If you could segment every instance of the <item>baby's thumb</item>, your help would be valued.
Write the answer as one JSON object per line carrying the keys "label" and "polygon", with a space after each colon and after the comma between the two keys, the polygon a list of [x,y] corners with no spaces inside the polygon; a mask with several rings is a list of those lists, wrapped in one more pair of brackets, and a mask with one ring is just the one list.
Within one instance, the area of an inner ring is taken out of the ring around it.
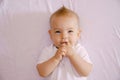
{"label": "baby's thumb", "polygon": [[65,52],[62,52],[62,57],[66,56],[65,55]]}

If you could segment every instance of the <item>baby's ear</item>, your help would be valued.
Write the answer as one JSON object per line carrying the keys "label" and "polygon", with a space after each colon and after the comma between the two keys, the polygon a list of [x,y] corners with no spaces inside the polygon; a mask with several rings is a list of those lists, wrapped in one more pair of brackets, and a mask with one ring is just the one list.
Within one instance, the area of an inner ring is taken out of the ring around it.
{"label": "baby's ear", "polygon": [[82,30],[79,28],[78,31],[78,37],[82,36],[81,35]]}
{"label": "baby's ear", "polygon": [[51,30],[48,30],[48,32],[51,36]]}
{"label": "baby's ear", "polygon": [[52,30],[50,30],[52,29],[48,30],[48,32],[50,36],[51,39],[52,37]]}

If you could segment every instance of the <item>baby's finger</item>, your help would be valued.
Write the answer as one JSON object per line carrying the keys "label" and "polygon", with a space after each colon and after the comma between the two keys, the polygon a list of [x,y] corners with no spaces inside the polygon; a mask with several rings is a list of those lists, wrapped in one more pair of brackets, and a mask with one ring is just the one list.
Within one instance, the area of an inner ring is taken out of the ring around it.
{"label": "baby's finger", "polygon": [[65,52],[60,50],[59,49],[57,55],[59,55],[63,57],[65,56]]}
{"label": "baby's finger", "polygon": [[62,47],[66,46],[66,43],[62,43],[61,46]]}
{"label": "baby's finger", "polygon": [[61,51],[66,53],[66,47],[61,47],[60,51],[61,49]]}
{"label": "baby's finger", "polygon": [[68,47],[73,46],[69,43],[67,43],[67,45]]}
{"label": "baby's finger", "polygon": [[65,52],[60,52],[62,53],[62,57],[64,57],[65,56]]}

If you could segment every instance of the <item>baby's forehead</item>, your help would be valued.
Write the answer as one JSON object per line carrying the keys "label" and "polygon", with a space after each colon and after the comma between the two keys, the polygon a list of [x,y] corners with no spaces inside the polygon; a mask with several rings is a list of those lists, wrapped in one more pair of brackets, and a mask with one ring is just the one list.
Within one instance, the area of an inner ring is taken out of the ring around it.
{"label": "baby's forehead", "polygon": [[51,17],[51,20],[54,20],[62,18],[66,19],[64,18],[69,19],[73,19],[73,18],[77,20],[79,20],[77,16],[75,15],[63,15],[57,16],[55,15]]}
{"label": "baby's forehead", "polygon": [[78,26],[79,25],[78,21],[76,17],[67,17],[62,16],[58,17],[54,17],[51,21],[50,23],[52,27],[53,25],[56,26]]}
{"label": "baby's forehead", "polygon": [[65,24],[53,24],[51,27],[51,29],[56,30],[65,30],[74,29],[78,29],[79,28],[78,24],[71,24],[73,25]]}

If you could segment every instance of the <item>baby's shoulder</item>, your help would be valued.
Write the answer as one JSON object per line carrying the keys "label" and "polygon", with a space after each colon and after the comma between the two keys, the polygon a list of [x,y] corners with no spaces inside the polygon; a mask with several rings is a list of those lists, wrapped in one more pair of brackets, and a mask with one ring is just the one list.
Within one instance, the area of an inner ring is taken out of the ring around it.
{"label": "baby's shoulder", "polygon": [[77,49],[84,49],[84,46],[79,43],[74,47]]}

